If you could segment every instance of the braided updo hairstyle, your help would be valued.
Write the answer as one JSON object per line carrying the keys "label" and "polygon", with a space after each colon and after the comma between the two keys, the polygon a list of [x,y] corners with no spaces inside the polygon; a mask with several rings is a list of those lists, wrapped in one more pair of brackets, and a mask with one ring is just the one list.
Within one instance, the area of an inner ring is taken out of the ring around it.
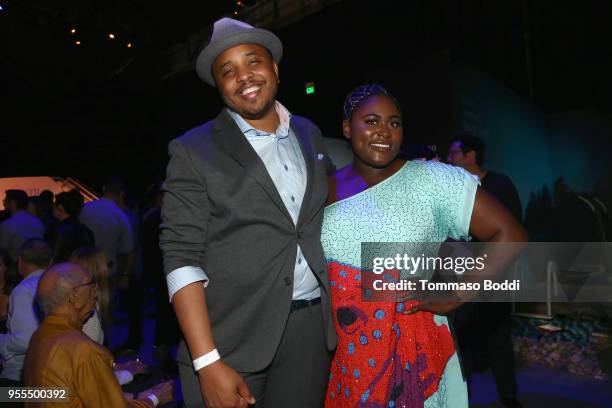
{"label": "braided updo hairstyle", "polygon": [[354,111],[359,105],[364,100],[371,96],[378,95],[384,95],[390,98],[396,106],[401,114],[401,106],[394,96],[389,93],[384,87],[378,84],[365,84],[357,87],[346,96],[343,107],[343,118],[346,120],[350,120]]}

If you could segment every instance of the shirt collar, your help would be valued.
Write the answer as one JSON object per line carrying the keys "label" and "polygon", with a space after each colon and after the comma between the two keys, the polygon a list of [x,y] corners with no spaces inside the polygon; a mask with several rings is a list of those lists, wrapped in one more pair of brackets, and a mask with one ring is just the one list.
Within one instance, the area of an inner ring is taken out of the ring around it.
{"label": "shirt collar", "polygon": [[40,269],[31,273],[22,280],[22,282],[35,278],[39,277],[44,273],[45,269]]}
{"label": "shirt collar", "polygon": [[28,277],[32,277],[41,276],[45,271],[45,269],[39,269],[31,273]]}
{"label": "shirt collar", "polygon": [[274,135],[281,138],[288,136],[290,124],[291,114],[280,102],[276,101],[274,106],[280,122],[275,133],[271,133],[256,129],[237,113],[227,108],[225,108],[240,129],[247,138],[256,137],[267,137],[271,135]]}

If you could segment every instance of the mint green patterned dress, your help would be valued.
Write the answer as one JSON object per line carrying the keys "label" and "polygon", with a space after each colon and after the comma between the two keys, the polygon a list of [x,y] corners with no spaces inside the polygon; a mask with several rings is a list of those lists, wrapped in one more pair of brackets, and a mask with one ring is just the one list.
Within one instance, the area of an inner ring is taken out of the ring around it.
{"label": "mint green patterned dress", "polygon": [[467,238],[478,180],[461,168],[438,163],[414,161],[406,163],[398,172],[380,183],[353,196],[332,204],[325,209],[322,234],[322,241],[329,269],[332,292],[332,303],[339,344],[333,360],[325,406],[329,408],[468,407],[467,389],[446,317],[424,312],[407,315],[401,314],[408,302],[365,302],[361,300],[361,242],[427,242],[442,243],[449,237],[456,239]]}

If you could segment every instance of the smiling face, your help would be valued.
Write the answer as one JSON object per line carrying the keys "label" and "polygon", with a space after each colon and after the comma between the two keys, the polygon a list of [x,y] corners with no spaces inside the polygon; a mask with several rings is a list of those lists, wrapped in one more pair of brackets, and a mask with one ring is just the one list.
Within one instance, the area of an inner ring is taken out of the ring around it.
{"label": "smiling face", "polygon": [[278,87],[279,78],[277,64],[273,61],[269,52],[264,47],[253,44],[243,44],[231,48],[220,54],[215,60],[212,66],[212,73],[221,96],[226,106],[237,113],[245,119],[258,120],[263,118],[272,111]]}
{"label": "smiling face", "polygon": [[398,155],[403,137],[401,115],[398,108],[391,98],[385,95],[373,95],[363,100],[353,112],[351,118],[343,122],[343,128],[344,136],[350,140],[354,153],[355,161],[362,165],[377,168],[384,168],[390,165]]}

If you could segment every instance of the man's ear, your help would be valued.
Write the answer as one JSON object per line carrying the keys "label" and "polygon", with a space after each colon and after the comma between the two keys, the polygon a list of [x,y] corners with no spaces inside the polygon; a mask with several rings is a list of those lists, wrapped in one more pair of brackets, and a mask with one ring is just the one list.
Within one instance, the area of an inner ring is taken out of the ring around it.
{"label": "man's ear", "polygon": [[70,294],[68,298],[68,302],[74,306],[76,308],[78,308],[78,305],[79,297],[76,290],[71,290]]}
{"label": "man's ear", "polygon": [[343,134],[346,139],[349,140],[351,139],[351,133],[350,122],[348,119],[344,119],[342,123]]}

